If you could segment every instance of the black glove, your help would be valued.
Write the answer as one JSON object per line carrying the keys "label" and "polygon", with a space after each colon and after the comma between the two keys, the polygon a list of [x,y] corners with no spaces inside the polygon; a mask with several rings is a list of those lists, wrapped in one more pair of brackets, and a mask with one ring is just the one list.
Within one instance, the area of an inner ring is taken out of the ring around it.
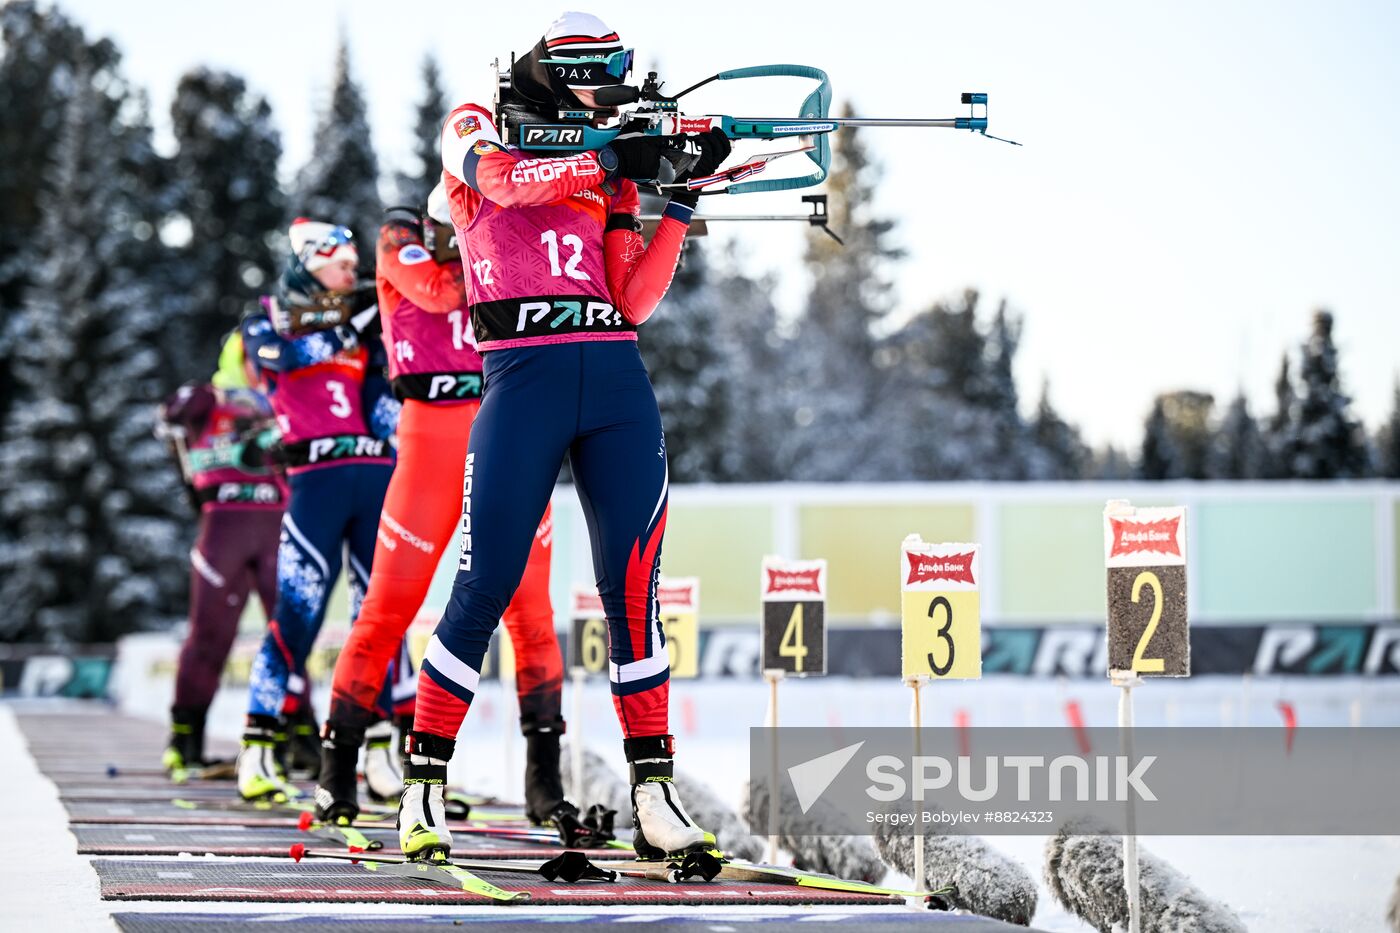
{"label": "black glove", "polygon": [[638,135],[618,138],[598,151],[598,162],[607,175],[608,182],[619,179],[650,180],[658,176],[663,153],[670,147],[665,137]]}
{"label": "black glove", "polygon": [[[716,128],[690,137],[699,147],[699,156],[689,171],[677,178],[677,183],[682,183],[691,178],[702,178],[713,174],[730,154],[732,147],[731,142],[721,129]],[[696,206],[700,194],[699,190],[681,189],[671,196],[672,201],[692,208]]]}
{"label": "black glove", "polygon": [[373,305],[353,315],[347,323],[336,327],[335,331],[346,351],[353,351],[368,339],[376,336],[382,332],[378,306]]}

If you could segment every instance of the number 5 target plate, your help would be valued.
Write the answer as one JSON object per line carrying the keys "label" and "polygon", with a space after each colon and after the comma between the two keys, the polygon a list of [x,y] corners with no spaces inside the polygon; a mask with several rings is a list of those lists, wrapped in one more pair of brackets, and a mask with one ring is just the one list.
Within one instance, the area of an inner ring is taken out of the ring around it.
{"label": "number 5 target plate", "polygon": [[582,670],[589,674],[606,673],[608,669],[609,647],[606,619],[601,600],[595,587],[576,585],[573,590],[570,632],[568,642],[568,667],[572,670]]}
{"label": "number 5 target plate", "polygon": [[1134,508],[1124,501],[1109,502],[1103,517],[1107,582],[1108,623],[1107,628],[1109,674],[1131,672],[1143,676],[1190,676],[1190,653],[1186,579],[1186,508]]}
{"label": "number 5 target plate", "polygon": [[700,584],[698,578],[663,578],[659,580],[657,591],[661,620],[670,658],[670,673],[673,678],[694,678],[698,675],[699,645],[698,614]]}
{"label": "number 5 target plate", "polygon": [[978,679],[981,675],[980,611],[980,554],[978,545],[965,543],[933,544],[924,542],[915,534],[903,542],[901,558],[903,678],[926,677],[937,679]]}
{"label": "number 5 target plate", "polygon": [[824,614],[826,593],[826,560],[786,561],[776,557],[765,557],[762,566],[761,598],[762,604],[762,671],[781,671],[791,677],[826,674],[826,635]]}

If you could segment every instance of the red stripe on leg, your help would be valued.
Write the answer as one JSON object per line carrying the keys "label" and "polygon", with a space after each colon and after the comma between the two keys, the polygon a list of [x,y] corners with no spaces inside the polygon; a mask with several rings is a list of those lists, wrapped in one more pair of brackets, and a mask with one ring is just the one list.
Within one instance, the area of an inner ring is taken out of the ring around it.
{"label": "red stripe on leg", "polygon": [[469,708],[468,704],[442,688],[425,671],[420,671],[414,717],[414,730],[455,740]]}
{"label": "red stripe on leg", "polygon": [[665,505],[662,509],[659,520],[646,545],[645,552],[641,552],[641,539],[636,543],[629,558],[624,584],[624,601],[629,639],[631,646],[631,657],[624,664],[646,657],[649,645],[648,632],[653,600],[652,584],[654,580],[658,549],[663,538],[669,506]]}
{"label": "red stripe on leg", "polygon": [[639,693],[622,696],[614,694],[612,698],[625,737],[669,734],[669,681]]}

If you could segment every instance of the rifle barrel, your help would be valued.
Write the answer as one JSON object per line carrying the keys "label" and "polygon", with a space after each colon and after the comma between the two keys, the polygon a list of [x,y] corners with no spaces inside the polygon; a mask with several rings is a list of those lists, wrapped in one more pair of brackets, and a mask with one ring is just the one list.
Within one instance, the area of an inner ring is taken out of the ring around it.
{"label": "rifle barrel", "polygon": [[798,118],[790,117],[734,117],[735,123],[789,123],[826,123],[850,127],[916,127],[939,128],[966,128],[968,118],[919,119],[915,118],[845,118],[825,117],[809,119]]}
{"label": "rifle barrel", "polygon": [[928,119],[904,118],[834,118],[828,121],[833,122],[841,126],[858,127],[922,127],[945,128],[963,128],[966,124],[964,118]]}

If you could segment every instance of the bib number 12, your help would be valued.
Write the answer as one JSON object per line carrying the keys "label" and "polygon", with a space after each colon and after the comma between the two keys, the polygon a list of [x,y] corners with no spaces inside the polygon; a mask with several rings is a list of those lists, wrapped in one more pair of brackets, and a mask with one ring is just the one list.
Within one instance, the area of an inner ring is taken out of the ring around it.
{"label": "bib number 12", "polygon": [[[591,281],[588,273],[577,268],[582,261],[584,244],[577,234],[566,234],[561,239],[555,230],[546,230],[541,233],[540,241],[547,246],[552,275],[556,277],[567,276],[576,280]],[[560,269],[560,243],[565,247],[573,250],[572,254]]]}

